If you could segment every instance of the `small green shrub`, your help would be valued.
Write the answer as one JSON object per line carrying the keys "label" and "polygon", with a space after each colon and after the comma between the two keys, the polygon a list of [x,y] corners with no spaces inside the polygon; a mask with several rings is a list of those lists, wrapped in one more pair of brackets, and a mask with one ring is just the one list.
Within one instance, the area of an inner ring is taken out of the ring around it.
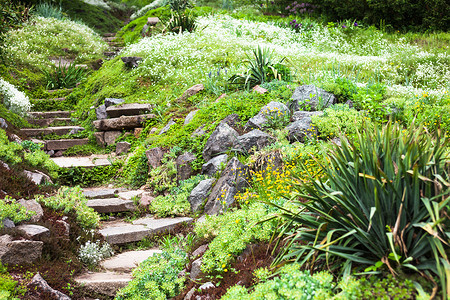
{"label": "small green shrub", "polygon": [[22,159],[20,155],[20,151],[23,149],[21,145],[17,143],[13,142],[9,142],[8,138],[5,131],[2,129],[0,129],[0,160],[5,161],[3,162],[15,164],[22,162]]}
{"label": "small green shrub", "polygon": [[185,31],[192,32],[196,30],[195,16],[189,13],[175,13],[170,20],[167,25],[168,30],[171,32],[177,33],[181,33]]}
{"label": "small green shrub", "polygon": [[117,292],[115,299],[118,300],[162,299],[171,298],[177,296],[184,287],[185,278],[177,276],[184,268],[188,260],[187,254],[182,249],[177,249],[164,250],[161,254],[157,253],[141,263],[133,272],[133,280],[124,288]]}
{"label": "small green shrub", "polygon": [[93,229],[97,228],[100,220],[100,216],[91,208],[87,206],[87,200],[82,191],[81,187],[68,188],[70,187],[61,187],[55,196],[45,197],[41,195],[37,196],[35,200],[56,211],[61,211],[65,213],[65,214],[72,213],[76,216],[76,220],[81,227],[87,229]]}
{"label": "small green shrub", "polygon": [[149,169],[148,164],[148,160],[145,153],[146,149],[141,145],[134,150],[133,155],[130,155],[126,165],[125,165],[122,173],[125,183],[133,187],[138,188],[142,186],[146,183],[148,177]]}
{"label": "small green shrub", "polygon": [[2,220],[6,218],[8,218],[14,222],[14,223],[18,223],[22,221],[28,220],[36,212],[31,212],[29,211],[23,206],[15,202],[15,200],[7,196],[5,199],[0,199],[0,228],[4,227],[3,226]]}
{"label": "small green shrub", "polygon": [[56,6],[51,3],[45,2],[41,2],[35,6],[33,12],[35,14],[42,17],[47,18],[54,18],[60,20],[66,19],[63,11],[62,10],[61,6],[59,7]]}
{"label": "small green shrub", "polygon": [[115,161],[114,163],[108,166],[98,166],[91,168],[76,167],[72,168],[60,168],[58,172],[58,180],[60,184],[67,185],[71,185],[90,186],[90,185],[106,183],[116,176],[118,171],[122,164],[120,161]]}
{"label": "small green shrub", "polygon": [[46,77],[47,83],[47,89],[54,89],[71,88],[75,88],[76,84],[83,80],[86,76],[87,70],[82,67],[76,67],[74,63],[69,64],[71,65],[66,66],[61,64],[53,70],[49,71],[51,72],[45,70],[43,71]]}
{"label": "small green shrub", "polygon": [[151,203],[149,207],[150,211],[154,213],[159,217],[174,216],[187,216],[190,212],[190,204],[187,199],[191,192],[195,187],[201,180],[205,179],[205,175],[197,175],[186,180],[180,182],[179,185],[172,188],[169,195],[165,196],[159,196],[154,199]]}
{"label": "small green shrub", "polygon": [[180,153],[181,152],[181,148],[177,146],[171,148],[169,152],[165,154],[161,162],[162,164],[161,166],[156,168],[152,168],[149,172],[148,186],[158,193],[161,193],[167,190],[169,190],[177,186],[176,180],[176,176],[177,172],[175,160]]}

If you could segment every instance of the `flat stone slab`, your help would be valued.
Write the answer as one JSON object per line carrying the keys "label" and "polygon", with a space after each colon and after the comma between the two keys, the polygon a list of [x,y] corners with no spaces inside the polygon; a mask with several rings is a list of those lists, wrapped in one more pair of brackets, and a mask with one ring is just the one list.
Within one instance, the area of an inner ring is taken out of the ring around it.
{"label": "flat stone slab", "polygon": [[163,251],[156,249],[150,249],[152,250],[133,251],[125,252],[117,255],[101,262],[101,266],[107,270],[110,271],[131,272],[135,268],[142,262],[156,253],[160,253]]}
{"label": "flat stone slab", "polygon": [[67,139],[53,140],[49,140],[45,141],[47,151],[48,150],[65,150],[71,147],[78,145],[84,145],[89,143],[89,139],[88,138],[85,138],[81,139]]}
{"label": "flat stone slab", "polygon": [[72,121],[72,119],[68,118],[41,118],[43,119],[28,118],[27,121],[31,124],[38,126],[44,127],[49,126],[56,123],[67,125],[70,125]]}
{"label": "flat stone slab", "polygon": [[50,111],[46,112],[29,112],[28,115],[31,118],[69,118],[74,111]]}
{"label": "flat stone slab", "polygon": [[153,114],[146,114],[144,115],[126,116],[122,116],[118,118],[105,119],[93,121],[93,124],[96,129],[100,131],[122,130],[125,129],[133,129],[139,127],[143,124],[145,120],[157,117]]}
{"label": "flat stone slab", "polygon": [[118,190],[116,189],[85,189],[83,190],[83,194],[86,198],[95,199],[100,199],[111,198],[115,197],[118,192]]}
{"label": "flat stone slab", "polygon": [[194,220],[193,219],[188,217],[179,217],[175,218],[163,218],[159,219],[151,218],[143,218],[133,221],[132,223],[136,225],[144,225],[151,230],[153,234],[172,229],[177,225],[186,222],[186,223],[190,223]]}
{"label": "flat stone slab", "polygon": [[46,236],[50,236],[50,230],[47,228],[39,225],[27,224],[22,224],[24,225],[17,226],[16,229],[23,233],[27,238],[37,240],[41,238]]}
{"label": "flat stone slab", "polygon": [[24,128],[20,129],[21,133],[29,137],[36,136],[52,134],[60,135],[64,135],[69,133],[72,131],[76,131],[76,132],[84,130],[84,128],[79,126],[55,126],[57,127],[36,128]]}
{"label": "flat stone slab", "polygon": [[134,103],[130,103],[128,104],[121,104],[107,107],[106,110],[108,117],[113,118],[119,117],[122,116],[130,116],[143,114],[147,113],[152,110],[152,106],[150,104]]}
{"label": "flat stone slab", "polygon": [[91,168],[99,166],[106,166],[111,165],[111,163],[108,159],[107,157],[102,157],[90,156],[88,157],[61,157],[49,158],[51,159],[60,167],[65,168],[80,167]]}
{"label": "flat stone slab", "polygon": [[101,235],[103,235],[106,241],[110,244],[124,244],[139,241],[148,236],[153,232],[147,226],[141,225],[133,225],[124,223],[122,224],[116,224],[111,227],[107,227],[99,231]]}
{"label": "flat stone slab", "polygon": [[98,199],[88,200],[86,205],[92,208],[97,212],[100,213],[110,213],[130,211],[134,211],[136,208],[133,201],[129,200],[125,200],[117,198],[108,198],[104,199]]}
{"label": "flat stone slab", "polygon": [[115,296],[115,294],[119,289],[124,287],[128,285],[132,278],[131,274],[127,273],[122,273],[106,272],[102,273],[98,272],[99,273],[90,273],[84,274],[75,278],[75,281],[85,287],[89,290],[98,293],[110,296]]}
{"label": "flat stone slab", "polygon": [[126,200],[130,200],[134,197],[143,196],[141,195],[145,192],[142,190],[130,190],[132,191],[128,191],[120,192],[118,193],[118,197],[123,199]]}

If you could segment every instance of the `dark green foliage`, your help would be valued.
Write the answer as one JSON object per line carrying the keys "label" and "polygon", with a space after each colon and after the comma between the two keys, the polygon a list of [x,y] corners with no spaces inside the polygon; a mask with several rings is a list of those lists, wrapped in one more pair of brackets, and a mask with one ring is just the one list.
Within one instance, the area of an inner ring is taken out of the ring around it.
{"label": "dark green foliage", "polygon": [[448,1],[444,0],[420,0],[416,1],[400,0],[338,0],[315,0],[310,1],[318,5],[321,13],[325,15],[331,20],[336,21],[346,19],[352,19],[363,20],[365,23],[383,26],[390,25],[394,28],[399,29],[409,29],[416,28],[447,31],[450,27],[450,5]]}
{"label": "dark green foliage", "polygon": [[105,183],[109,181],[117,175],[117,170],[121,167],[121,163],[116,162],[111,165],[107,166],[98,166],[90,169],[86,168],[79,167],[71,168],[61,168],[58,173],[59,175],[59,183],[62,185],[74,186],[78,185],[83,186],[88,186],[92,185]]}
{"label": "dark green foliage", "polygon": [[196,29],[195,18],[192,14],[188,13],[175,13],[167,25],[169,31],[173,32],[180,33],[185,31],[192,32]]}
{"label": "dark green foliage", "polygon": [[47,83],[47,89],[75,88],[76,84],[85,78],[87,71],[84,67],[78,67],[73,63],[67,66],[61,64],[53,70],[49,71],[43,70],[46,77]]}
{"label": "dark green foliage", "polygon": [[62,101],[57,99],[30,99],[31,104],[34,111],[48,111],[61,110],[63,111],[68,110],[72,110],[74,106],[66,101]]}
{"label": "dark green foliage", "polygon": [[395,278],[390,274],[385,278],[381,279],[377,276],[373,276],[368,278],[361,278],[359,281],[359,285],[357,289],[356,288],[354,294],[355,299],[412,299],[416,299],[416,292],[413,283],[409,280],[402,280],[399,278]]}
{"label": "dark green foliage", "polygon": [[11,29],[20,27],[29,17],[30,9],[25,5],[17,1],[9,0],[0,0],[0,37],[6,32]]}
{"label": "dark green foliage", "polygon": [[423,130],[412,125],[406,130],[396,125],[389,124],[382,129],[370,130],[358,134],[354,143],[342,138],[342,145],[329,154],[330,162],[322,168],[328,180],[311,180],[309,184],[300,184],[296,186],[298,193],[292,201],[299,209],[281,212],[280,219],[285,221],[282,234],[288,236],[287,245],[280,258],[294,260],[312,266],[325,260],[332,266],[345,261],[344,268],[348,272],[353,264],[377,266],[373,271],[388,270],[392,273],[421,271],[422,275],[429,277],[433,274],[439,277],[439,284],[445,294],[445,286],[449,284],[450,265],[445,249],[450,242],[448,211],[450,199],[450,167],[446,150],[448,142],[444,136],[438,134],[434,137],[427,134]]}

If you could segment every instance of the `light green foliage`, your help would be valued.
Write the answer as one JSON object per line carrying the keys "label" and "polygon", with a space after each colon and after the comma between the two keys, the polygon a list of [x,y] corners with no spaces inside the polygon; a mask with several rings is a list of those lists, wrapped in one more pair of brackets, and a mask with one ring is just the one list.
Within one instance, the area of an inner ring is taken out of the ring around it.
{"label": "light green foliage", "polygon": [[[14,126],[18,128],[21,128],[29,125],[27,121],[22,117],[10,111],[1,103],[0,104],[0,117],[4,119],[10,123]],[[0,98],[1,96],[1,91],[0,93]]]}
{"label": "light green foliage", "polygon": [[205,179],[205,175],[197,175],[186,180],[181,181],[178,186],[172,188],[169,195],[165,196],[159,196],[154,199],[151,203],[149,207],[150,211],[154,213],[159,217],[174,216],[184,216],[189,214],[190,210],[190,204],[187,199],[191,192],[195,187],[201,180]]}
{"label": "light green foliage", "polygon": [[88,229],[92,229],[98,227],[100,216],[91,208],[87,206],[87,201],[86,197],[82,194],[82,189],[78,187],[71,188],[65,187],[61,187],[58,191],[56,195],[51,197],[37,196],[36,200],[46,206],[54,210],[63,212],[66,214],[71,213],[75,214],[77,221],[81,227]]}
{"label": "light green foliage", "polygon": [[6,217],[7,218],[11,219],[14,223],[18,223],[25,220],[28,220],[35,212],[26,211],[28,210],[23,206],[18,203],[13,199],[7,197],[4,199],[0,199],[0,228],[4,227],[3,226],[2,219],[3,221]]}
{"label": "light green foliage", "polygon": [[7,163],[11,163],[16,164],[22,162],[22,158],[20,156],[20,151],[22,150],[22,146],[20,144],[13,142],[9,142],[8,138],[5,131],[2,129],[0,129],[0,160],[1,160]]}
{"label": "light green foliage", "polygon": [[148,175],[148,160],[145,154],[146,150],[144,146],[140,145],[140,146],[136,147],[133,153],[129,158],[123,170],[121,177],[125,179],[124,182],[129,185],[133,187],[140,187],[146,183]]}
{"label": "light green foliage", "polygon": [[110,165],[106,166],[97,166],[93,168],[76,167],[70,168],[60,168],[58,172],[58,180],[60,184],[69,185],[91,186],[95,184],[100,184],[108,182],[114,177],[118,175],[118,171],[122,166],[123,161],[117,160]]}
{"label": "light green foliage", "polygon": [[58,174],[59,168],[57,164],[52,160],[50,159],[49,155],[44,152],[45,151],[38,149],[40,150],[36,150],[28,152],[24,152],[24,160],[30,164],[31,166],[38,167],[45,169],[49,174],[52,178],[58,178]]}
{"label": "light green foliage", "polygon": [[336,104],[324,110],[324,114],[321,116],[313,116],[312,121],[319,132],[319,137],[326,138],[332,138],[337,137],[341,134],[344,134],[351,139],[355,136],[358,130],[360,131],[365,128],[369,129],[373,127],[373,125],[364,112],[351,108],[344,104]]}
{"label": "light green foliage", "polygon": [[86,244],[81,246],[79,250],[78,256],[80,260],[83,264],[87,265],[89,269],[93,269],[102,260],[110,257],[115,254],[110,245],[106,242],[101,245],[99,241],[95,242],[87,241]]}
{"label": "light green foliage", "polygon": [[3,300],[18,300],[20,299],[13,296],[15,296],[24,295],[27,289],[20,285],[18,285],[18,282],[14,280],[12,276],[8,273],[6,267],[3,266],[0,261],[0,299]]}
{"label": "light green foliage", "polygon": [[206,239],[213,239],[203,257],[201,269],[206,273],[222,273],[228,271],[231,263],[246,247],[250,243],[254,241],[266,241],[270,238],[274,226],[269,222],[262,224],[256,224],[260,221],[268,214],[269,208],[264,203],[254,202],[242,209],[228,211],[222,215],[212,216],[207,216],[206,221],[201,223],[197,224],[194,230],[198,237]]}
{"label": "light green foliage", "polygon": [[[391,268],[437,273],[444,295],[450,279],[447,274],[450,270],[450,264],[443,248],[450,243],[448,229],[448,218],[439,218],[448,211],[450,186],[448,155],[445,151],[448,143],[446,137],[438,134],[431,136],[425,133],[423,128],[418,128],[414,126],[404,129],[396,125],[389,124],[381,129],[377,128],[358,133],[353,143],[343,138],[341,146],[337,146],[328,154],[329,162],[323,165],[324,179],[295,184],[298,194],[293,203],[297,210],[286,211],[280,215],[280,221],[285,222],[280,233],[288,237],[288,245],[278,259],[292,259],[303,264],[310,262],[313,255],[316,263],[326,260],[330,263],[334,261],[345,261],[348,270],[353,263],[360,265],[374,265],[379,261],[388,262]],[[308,212],[298,213],[298,209],[307,208]],[[380,269],[388,269],[382,263]]]}
{"label": "light green foliage", "polygon": [[133,280],[124,288],[119,290],[115,298],[117,300],[138,300],[155,299],[161,300],[174,297],[183,289],[185,277],[178,277],[179,272],[182,271],[188,261],[187,254],[182,250],[176,249],[164,250],[161,254],[157,253],[150,257],[139,265],[133,272]]}

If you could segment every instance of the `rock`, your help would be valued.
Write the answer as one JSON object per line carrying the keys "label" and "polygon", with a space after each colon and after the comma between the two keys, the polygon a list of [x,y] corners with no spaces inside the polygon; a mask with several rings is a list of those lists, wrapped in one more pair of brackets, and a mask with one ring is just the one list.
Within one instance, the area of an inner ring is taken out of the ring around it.
{"label": "rock", "polygon": [[273,101],[262,107],[258,114],[253,117],[246,123],[245,127],[248,131],[248,129],[262,129],[265,124],[269,122],[269,119],[285,117],[289,112],[289,108],[284,104],[280,102]]}
{"label": "rock", "polygon": [[226,164],[228,158],[228,154],[223,154],[218,156],[214,157],[204,164],[202,166],[202,174],[210,176],[214,176],[217,172],[221,170],[221,166]]}
{"label": "rock", "polygon": [[104,134],[104,140],[107,146],[108,145],[113,145],[118,137],[123,133],[120,131],[106,131]]}
{"label": "rock", "polygon": [[227,95],[226,93],[225,93],[221,95],[214,101],[217,102],[222,99],[228,96]]}
{"label": "rock", "polygon": [[78,133],[84,130],[85,129],[81,127],[77,127],[72,129],[71,129],[68,134],[71,135],[77,134]]}
{"label": "rock", "polygon": [[296,88],[291,99],[289,106],[292,111],[305,110],[313,110],[311,111],[322,110],[330,106],[336,102],[336,97],[332,94],[324,90],[313,85],[304,85]]}
{"label": "rock", "polygon": [[44,292],[48,295],[49,294],[53,295],[54,299],[63,300],[70,300],[72,299],[63,293],[53,289],[48,284],[42,277],[38,272],[32,279],[30,283],[29,282],[29,287],[36,287],[43,292]]}
{"label": "rock", "polygon": [[199,287],[200,290],[204,290],[212,288],[215,288],[215,285],[212,283],[210,282],[206,282],[208,283],[205,283]]}
{"label": "rock", "polygon": [[164,153],[160,147],[158,147],[147,150],[145,153],[148,160],[148,164],[153,168],[157,168],[157,167],[161,166],[161,161],[164,155]]}
{"label": "rock", "polygon": [[252,149],[260,150],[265,147],[273,143],[275,140],[273,137],[266,133],[261,131],[262,130],[255,129],[241,136],[239,136],[234,146],[234,148],[243,152],[244,153],[248,153],[252,152]]}
{"label": "rock", "polygon": [[221,176],[213,188],[205,206],[204,212],[209,215],[212,215],[220,213],[234,202],[234,197],[238,192],[242,191],[247,187],[248,183],[247,179],[248,175],[248,169],[237,158],[233,157],[228,163],[225,169],[222,173]]}
{"label": "rock", "polygon": [[141,36],[144,37],[146,36],[149,26],[148,24],[145,24],[142,29],[141,32]]}
{"label": "rock", "polygon": [[68,223],[64,220],[56,220],[56,224],[57,222],[63,230],[61,232],[64,236],[69,237],[70,233],[70,224]]}
{"label": "rock", "polygon": [[128,285],[132,278],[131,274],[127,273],[103,272],[94,273],[90,272],[90,273],[80,275],[74,279],[77,283],[85,289],[92,292],[92,294],[100,294],[110,296],[106,299],[113,299],[119,289],[123,288]]}
{"label": "rock", "polygon": [[10,235],[4,235],[0,237],[0,260],[2,264],[8,264],[12,265],[19,264],[26,264],[31,263],[35,261],[41,257],[44,242],[40,241],[18,240],[14,241]]}
{"label": "rock", "polygon": [[348,108],[353,108],[354,107],[354,103],[350,100],[348,100],[344,103],[350,107]]}
{"label": "rock", "polygon": [[195,292],[196,292],[196,288],[194,287],[190,289],[188,293],[187,293],[183,299],[184,300],[192,300],[192,298]]}
{"label": "rock", "polygon": [[131,143],[127,142],[118,142],[116,145],[116,155],[118,155],[127,154],[131,147]]}
{"label": "rock", "polygon": [[219,154],[231,148],[236,141],[239,135],[237,131],[232,128],[227,124],[222,122],[218,124],[215,130],[208,139],[205,146],[202,154],[205,161],[209,161],[214,155]]}
{"label": "rock", "polygon": [[264,177],[265,177],[267,173],[280,172],[281,169],[283,165],[283,161],[282,156],[280,151],[272,151],[257,158],[255,164],[255,171],[260,173]]}
{"label": "rock", "polygon": [[99,120],[106,119],[107,117],[106,108],[105,104],[103,104],[101,105],[95,109],[97,120]]}
{"label": "rock", "polygon": [[148,207],[155,198],[149,193],[143,193],[139,201],[140,205],[145,206],[143,207]]}
{"label": "rock", "polygon": [[10,137],[11,141],[14,142],[21,144],[22,143],[22,139],[18,136],[15,134],[11,134]]}
{"label": "rock", "polygon": [[168,123],[165,127],[163,127],[159,133],[159,135],[165,134],[165,133],[169,131],[172,126],[176,124],[176,122],[174,122],[171,118]]}
{"label": "rock", "polygon": [[298,121],[306,117],[311,118],[311,117],[316,115],[319,116],[323,115],[323,111],[312,111],[314,112],[306,111],[297,111],[293,113],[292,118],[293,122]]}
{"label": "rock", "polygon": [[195,250],[192,253],[191,257],[195,258],[201,256],[205,253],[208,248],[208,244],[205,244],[199,247]]}
{"label": "rock", "polygon": [[184,123],[184,125],[188,125],[192,120],[199,110],[193,110],[195,111],[191,111],[186,117]]}
{"label": "rock", "polygon": [[316,134],[316,130],[312,124],[311,118],[307,117],[305,117],[300,120],[292,123],[288,126],[286,128],[288,131],[288,140],[291,142],[299,141],[299,142],[303,143],[305,142],[307,138],[311,138]]}
{"label": "rock", "polygon": [[37,240],[41,240],[42,238],[49,237],[50,235],[50,230],[47,228],[39,225],[29,224],[24,224],[16,227],[22,234],[24,234],[27,239]]}
{"label": "rock", "polygon": [[8,218],[6,218],[2,220],[2,224],[3,224],[1,227],[0,225],[0,229],[2,226],[5,228],[14,228],[15,226],[14,222]]}
{"label": "rock", "polygon": [[60,150],[59,150],[55,152],[53,156],[54,157],[62,157],[63,156],[63,152]]}
{"label": "rock", "polygon": [[51,158],[55,153],[55,151],[53,150],[48,150],[50,151],[45,151],[47,155],[49,155]]}
{"label": "rock", "polygon": [[209,194],[212,188],[212,186],[215,181],[215,179],[206,179],[201,181],[200,181],[198,185],[192,190],[187,200],[188,200],[191,206],[191,210],[192,212],[196,212],[201,206],[208,197]]}
{"label": "rock", "polygon": [[8,125],[5,120],[6,119],[0,118],[0,128],[5,129],[9,128],[8,127]]}
{"label": "rock", "polygon": [[119,198],[126,200],[131,200],[134,198],[142,196],[142,194],[145,192],[142,190],[131,190],[129,191],[119,192],[118,195]]}
{"label": "rock", "polygon": [[148,104],[136,103],[130,103],[128,104],[121,104],[113,106],[109,106],[106,110],[108,117],[112,118],[119,117],[123,115],[127,116],[145,114],[152,110],[152,105]]}
{"label": "rock", "polygon": [[178,181],[186,180],[186,179],[190,178],[193,174],[192,166],[192,162],[196,160],[196,156],[192,153],[186,152],[178,157],[176,160],[177,172],[177,177]]}
{"label": "rock", "polygon": [[39,222],[43,216],[44,213],[43,210],[42,206],[35,200],[29,200],[21,199],[17,202],[21,205],[23,206],[28,210],[26,211],[35,212],[35,214],[31,217],[30,221],[33,222]]}
{"label": "rock", "polygon": [[101,146],[105,146],[106,142],[105,144],[105,137],[104,139],[105,132],[101,131],[102,132],[94,132],[94,134],[97,144]]}
{"label": "rock", "polygon": [[24,173],[34,184],[38,185],[42,184],[46,182],[52,182],[49,176],[41,172],[36,170],[33,172],[25,170],[24,169]]}
{"label": "rock", "polygon": [[101,213],[113,213],[131,211],[135,211],[136,209],[133,201],[129,200],[125,200],[117,198],[108,198],[106,199],[93,199],[87,201],[87,206],[93,208],[96,212]]}
{"label": "rock", "polygon": [[100,265],[108,271],[125,272],[129,273],[139,265],[139,264],[155,254],[163,252],[161,250],[153,249],[148,249],[150,250],[130,251],[121,253],[101,262]]}
{"label": "rock", "polygon": [[206,125],[202,125],[196,129],[191,135],[191,137],[197,137],[202,136],[206,134],[206,131],[204,129]]}
{"label": "rock", "polygon": [[155,25],[159,22],[159,18],[157,17],[150,17],[147,19],[147,23],[149,26],[153,26]]}
{"label": "rock", "polygon": [[194,95],[203,90],[204,90],[204,88],[203,84],[197,84],[193,86],[186,90],[183,94],[177,101],[184,101],[190,97]]}
{"label": "rock", "polygon": [[258,93],[261,94],[265,94],[268,90],[258,85],[254,86],[252,89],[253,91]]}
{"label": "rock", "polygon": [[140,61],[142,61],[142,58],[140,57],[121,57],[121,59],[124,63],[127,68],[129,68],[129,69],[138,67]]}
{"label": "rock", "polygon": [[0,161],[0,166],[4,167],[5,169],[9,171],[10,169],[9,165],[2,161]]}
{"label": "rock", "polygon": [[125,101],[124,99],[116,98],[105,98],[104,104],[106,108],[111,107],[109,106],[117,105],[124,102]]}
{"label": "rock", "polygon": [[[89,139],[88,138],[84,138],[82,139],[68,139],[50,140],[46,141],[46,146],[47,150],[51,151],[52,150],[65,150],[71,147],[78,145],[84,145],[89,143]],[[56,154],[53,155],[56,156]]]}
{"label": "rock", "polygon": [[195,281],[199,276],[202,272],[201,270],[202,258],[199,258],[192,262],[192,265],[190,275],[190,279],[193,281]]}
{"label": "rock", "polygon": [[247,130],[252,129],[262,129],[264,124],[265,124],[268,122],[267,118],[263,115],[258,113],[258,114],[253,117],[249,119],[245,125],[245,129]]}
{"label": "rock", "polygon": [[238,131],[242,128],[241,123],[242,120],[240,118],[238,114],[230,114],[221,121],[221,123],[224,123],[228,125],[237,131]]}
{"label": "rock", "polygon": [[134,131],[134,135],[136,139],[137,137],[137,140],[140,136],[142,132],[143,128],[135,128]]}
{"label": "rock", "polygon": [[118,192],[118,190],[116,189],[105,189],[99,188],[101,189],[84,189],[83,191],[83,195],[87,198],[94,199],[102,199],[111,198],[115,197]]}
{"label": "rock", "polygon": [[154,114],[145,114],[147,115],[124,116],[117,118],[106,119],[93,121],[93,124],[96,129],[100,131],[122,130],[125,129],[133,129],[137,127],[141,127],[145,120],[156,118]]}

